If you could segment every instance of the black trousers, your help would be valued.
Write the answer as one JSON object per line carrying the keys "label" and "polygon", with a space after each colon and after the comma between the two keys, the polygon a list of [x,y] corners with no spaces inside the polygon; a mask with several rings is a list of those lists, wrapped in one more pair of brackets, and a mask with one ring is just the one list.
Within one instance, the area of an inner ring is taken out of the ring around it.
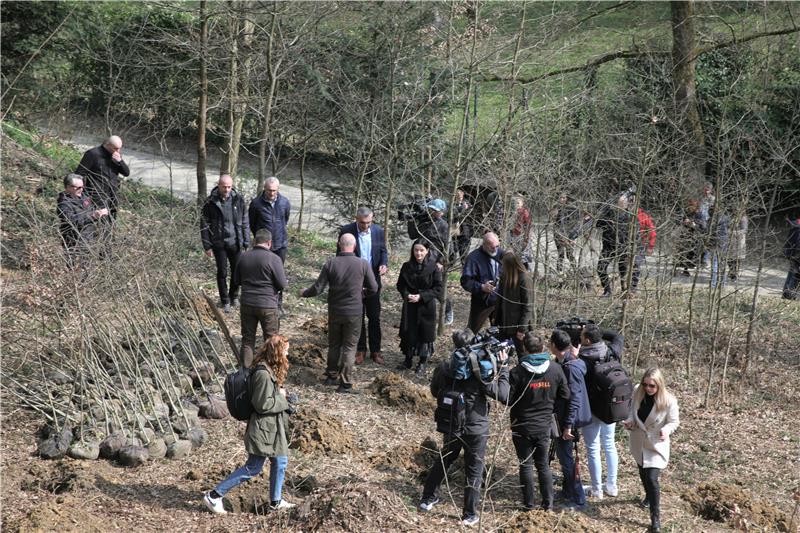
{"label": "black trousers", "polygon": [[478,504],[480,500],[480,493],[483,477],[484,458],[487,446],[488,435],[444,435],[443,442],[443,447],[424,484],[422,499],[435,496],[437,490],[444,479],[447,471],[452,464],[459,456],[462,448],[464,451],[465,482],[463,512],[463,518],[477,515]]}
{"label": "black trousers", "polygon": [[357,348],[358,351],[367,351],[367,335],[369,339],[369,351],[375,353],[381,351],[381,335],[380,314],[381,310],[380,303],[380,288],[377,293],[363,299],[363,313],[366,317],[362,322]]}
{"label": "black trousers", "polygon": [[[223,243],[214,243],[212,250],[216,264],[217,276],[217,283],[220,300],[223,304],[230,303],[233,299],[238,297],[239,289],[239,285],[234,283],[232,277],[237,265],[240,252],[240,248],[236,245],[230,246]],[[228,274],[228,264],[230,265],[231,281],[230,289],[227,283]]]}
{"label": "black trousers", "polygon": [[522,489],[523,507],[527,510],[534,509],[534,490],[533,469],[535,465],[538,478],[539,489],[541,496],[541,508],[547,510],[552,509],[554,496],[552,475],[549,466],[548,458],[550,442],[549,432],[543,435],[531,436],[513,434],[512,439],[519,462],[519,478]]}
{"label": "black trousers", "polygon": [[[597,266],[597,272],[605,293],[611,293],[612,289],[609,275],[607,271],[609,265],[616,266],[619,271],[622,288],[624,290],[628,289],[625,285],[627,280],[629,257],[628,253],[621,253],[616,250],[610,250],[602,249],[600,257]],[[641,255],[636,255],[633,261],[633,270],[631,280],[631,288],[635,290],[637,287],[640,274],[640,267],[642,260]]]}
{"label": "black trousers", "polygon": [[645,490],[646,496],[649,506],[651,517],[660,518],[660,488],[659,479],[660,469],[656,468],[644,468],[638,465],[639,475]]}
{"label": "black trousers", "polygon": [[274,253],[280,257],[282,263],[285,265],[288,247],[285,247],[277,250],[270,250]]}

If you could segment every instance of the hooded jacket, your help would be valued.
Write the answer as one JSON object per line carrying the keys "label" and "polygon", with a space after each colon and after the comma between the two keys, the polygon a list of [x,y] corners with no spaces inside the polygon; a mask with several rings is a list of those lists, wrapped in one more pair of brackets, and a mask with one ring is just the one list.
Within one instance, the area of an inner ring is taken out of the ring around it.
{"label": "hooded jacket", "polygon": [[[201,237],[204,250],[208,250],[216,246],[222,245],[225,240],[225,224],[221,199],[219,195],[218,187],[214,186],[202,209],[201,216]],[[245,210],[245,197],[232,188],[230,193],[232,203],[234,232],[237,246],[241,249],[247,249],[250,244],[250,231],[249,220]]]}
{"label": "hooded jacket", "polygon": [[559,398],[556,402],[555,407],[556,415],[561,429],[585,427],[593,420],[587,391],[586,376],[587,370],[586,363],[580,359],[576,359],[573,355],[568,353],[560,364],[568,384],[570,393],[567,400]]}
{"label": "hooded jacket", "polygon": [[525,359],[531,356],[523,356],[520,364],[511,370],[509,378],[510,389],[508,399],[510,407],[511,428],[513,433],[526,436],[549,435],[551,419],[556,402],[567,402],[570,397],[570,391],[567,380],[561,367],[548,359],[540,364],[528,364]]}
{"label": "hooded jacket", "polygon": [[249,385],[249,390],[253,411],[247,425],[245,436],[245,449],[250,454],[265,457],[288,456],[288,444],[287,433],[289,404],[285,397],[281,394],[275,377],[271,370],[263,362],[258,365],[266,370],[252,372]]}

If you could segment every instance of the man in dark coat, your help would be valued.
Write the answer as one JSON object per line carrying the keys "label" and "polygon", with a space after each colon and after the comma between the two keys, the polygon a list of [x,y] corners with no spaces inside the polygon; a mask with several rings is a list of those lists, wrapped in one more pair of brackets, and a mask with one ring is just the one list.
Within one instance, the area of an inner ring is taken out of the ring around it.
{"label": "man in dark coat", "polygon": [[[630,204],[628,194],[618,196],[616,206],[605,206],[604,212],[599,217],[596,225],[601,232],[602,248],[597,267],[597,271],[604,291],[603,297],[612,297],[612,284],[607,270],[610,264],[613,268],[618,268],[623,291],[628,295],[635,293],[638,283],[640,272],[641,257],[639,253],[639,229],[636,215],[629,210]],[[629,260],[633,253],[631,287],[627,292],[627,280]],[[630,225],[635,226],[631,232]]]}
{"label": "man in dark coat", "polygon": [[85,182],[86,194],[90,197],[102,208],[108,208],[110,221],[116,220],[118,201],[118,193],[121,181],[120,175],[127,177],[131,174],[128,166],[123,160],[121,155],[122,139],[117,136],[110,136],[100,145],[85,152],[75,172],[83,177]]}
{"label": "man in dark coat", "polygon": [[60,232],[62,241],[70,266],[80,266],[85,260],[90,251],[90,247],[95,238],[95,223],[104,217],[108,216],[108,208],[97,208],[90,197],[84,191],[84,183],[81,176],[77,174],[68,174],[64,179],[64,191],[59,194],[57,202],[57,212],[60,222]]}
{"label": "man in dark coat", "polygon": [[326,262],[317,280],[311,287],[300,291],[299,297],[312,297],[322,293],[329,285],[328,304],[328,350],[325,385],[334,385],[339,382],[338,393],[353,393],[352,376],[357,340],[360,333],[363,314],[363,299],[377,293],[378,286],[371,268],[365,261],[355,256],[356,239],[351,233],[345,233],[339,238],[337,255]]}
{"label": "man in dark coat", "polygon": [[[489,433],[489,416],[490,406],[486,396],[494,398],[503,403],[507,403],[509,391],[508,367],[501,365],[494,381],[485,384],[470,373],[470,377],[464,380],[455,380],[449,357],[434,370],[430,388],[432,395],[438,399],[443,392],[456,391],[461,393],[464,401],[465,421],[463,430],[457,434],[449,433],[443,434],[443,446],[440,453],[426,479],[418,509],[425,512],[430,511],[441,500],[435,495],[448,469],[464,449],[465,484],[462,523],[466,526],[473,526],[479,522],[478,506],[483,475],[484,456],[486,451]],[[502,363],[507,355],[502,351],[499,359]],[[455,340],[463,332],[457,332],[453,336]]]}
{"label": "man in dark coat", "polygon": [[201,216],[201,239],[206,255],[215,259],[218,291],[220,298],[220,304],[226,312],[238,305],[239,285],[232,279],[229,289],[227,285],[228,267],[229,263],[232,278],[240,253],[248,248],[250,239],[249,221],[245,211],[245,197],[233,188],[233,178],[229,175],[224,175],[219,178],[217,186],[213,188],[202,209]]}
{"label": "man in dark coat", "polygon": [[356,214],[356,221],[341,227],[338,235],[351,234],[356,240],[355,255],[367,262],[372,271],[378,286],[378,290],[373,296],[365,297],[363,306],[366,320],[362,320],[362,325],[355,358],[355,364],[359,365],[364,362],[367,348],[367,332],[369,339],[369,349],[371,357],[375,363],[381,364],[385,363],[381,354],[380,297],[381,280],[388,270],[388,252],[386,247],[384,230],[378,225],[373,223],[373,213],[371,209],[365,206],[360,206]]}
{"label": "man in dark coat", "polygon": [[798,286],[800,283],[800,218],[793,219],[788,219],[790,226],[790,231],[784,246],[784,255],[789,261],[790,265],[786,280],[783,289],[782,298],[790,300],[798,300],[800,296],[798,293]]}
{"label": "man in dark coat", "polygon": [[279,256],[284,265],[288,248],[288,235],[287,228],[291,207],[290,200],[279,193],[279,180],[275,177],[268,177],[264,184],[263,193],[252,200],[250,204],[248,213],[251,232],[255,233],[260,229],[268,229],[272,235],[272,252]]}
{"label": "man in dark coat", "polygon": [[256,232],[253,249],[241,254],[231,282],[242,288],[241,307],[240,311],[242,342],[240,362],[244,367],[250,367],[252,363],[256,332],[260,322],[263,340],[279,332],[280,318],[278,307],[278,295],[288,284],[281,259],[270,251],[271,235],[268,230],[262,229]]}
{"label": "man in dark coat", "polygon": [[487,319],[492,317],[496,302],[496,288],[501,272],[501,265],[500,260],[503,254],[497,235],[492,232],[487,232],[483,237],[482,245],[468,255],[463,268],[460,283],[463,289],[471,294],[469,317],[467,327],[474,332],[479,331]]}
{"label": "man in dark coat", "polygon": [[550,445],[552,416],[555,402],[569,400],[570,394],[566,379],[560,366],[551,362],[549,354],[544,352],[542,339],[529,330],[522,340],[524,351],[520,353],[520,364],[511,370],[509,379],[510,385],[508,403],[511,407],[510,411],[512,438],[519,462],[519,476],[523,497],[523,509],[534,510],[534,495],[533,470],[534,464],[537,471],[538,482],[541,501],[540,507],[546,511],[552,510],[554,497],[552,475],[549,467],[548,454]]}

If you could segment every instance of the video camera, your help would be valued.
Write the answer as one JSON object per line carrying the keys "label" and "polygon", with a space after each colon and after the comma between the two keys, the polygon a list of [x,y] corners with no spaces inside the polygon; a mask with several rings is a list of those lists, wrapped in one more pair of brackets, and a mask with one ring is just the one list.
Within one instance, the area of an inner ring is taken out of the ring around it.
{"label": "video camera", "polygon": [[418,221],[423,217],[427,217],[427,205],[434,199],[430,196],[425,197],[415,197],[409,202],[398,207],[398,218],[401,222]]}
{"label": "video camera", "polygon": [[[496,327],[490,327],[482,333],[476,334],[462,346],[458,347],[451,355],[451,367],[455,379],[460,380],[469,379],[472,375],[484,382],[490,381],[498,371],[498,354],[504,350],[508,350],[509,357],[515,353],[513,340],[509,339],[502,341],[497,338],[500,330]],[[507,364],[507,360],[502,362],[500,366]]]}
{"label": "video camera", "polygon": [[570,336],[573,346],[576,346],[580,344],[580,335],[583,328],[587,325],[596,323],[594,321],[586,318],[576,316],[561,320],[555,323],[555,328],[567,332]]}

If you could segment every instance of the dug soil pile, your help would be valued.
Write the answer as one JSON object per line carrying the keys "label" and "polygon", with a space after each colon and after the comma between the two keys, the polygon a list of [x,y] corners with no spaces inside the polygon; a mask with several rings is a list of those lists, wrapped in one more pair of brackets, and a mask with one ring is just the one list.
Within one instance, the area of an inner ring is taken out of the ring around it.
{"label": "dug soil pile", "polygon": [[313,408],[303,408],[290,417],[289,430],[290,447],[306,454],[311,454],[320,452],[330,455],[340,455],[357,449],[351,434],[347,432],[341,422],[333,416],[327,415]]}
{"label": "dug soil pile", "polygon": [[695,513],[707,520],[726,523],[732,527],[745,531],[755,530],[764,531],[777,531],[782,532],[797,531],[797,524],[791,524],[789,518],[771,503],[752,497],[749,493],[734,485],[715,482],[701,484],[694,489],[689,490],[683,497],[691,506]]}
{"label": "dug soil pile", "polygon": [[397,407],[407,412],[424,415],[428,415],[434,411],[436,407],[435,402],[427,388],[412,383],[393,373],[385,373],[376,377],[370,386],[370,390],[375,394],[379,402],[390,407]]}

